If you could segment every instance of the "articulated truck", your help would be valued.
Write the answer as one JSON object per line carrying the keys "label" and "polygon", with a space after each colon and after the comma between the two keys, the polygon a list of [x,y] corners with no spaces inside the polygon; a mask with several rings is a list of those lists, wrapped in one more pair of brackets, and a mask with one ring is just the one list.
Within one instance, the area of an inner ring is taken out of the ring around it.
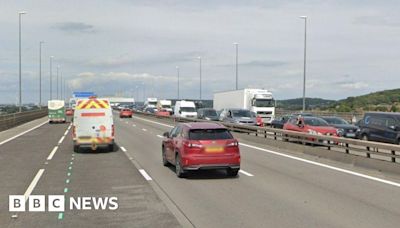
{"label": "articulated truck", "polygon": [[219,110],[233,108],[247,109],[253,112],[258,116],[262,118],[264,124],[270,124],[274,118],[275,114],[275,101],[271,92],[267,90],[261,89],[242,89],[240,90],[235,90],[231,91],[219,92],[214,94],[213,103],[214,109]]}

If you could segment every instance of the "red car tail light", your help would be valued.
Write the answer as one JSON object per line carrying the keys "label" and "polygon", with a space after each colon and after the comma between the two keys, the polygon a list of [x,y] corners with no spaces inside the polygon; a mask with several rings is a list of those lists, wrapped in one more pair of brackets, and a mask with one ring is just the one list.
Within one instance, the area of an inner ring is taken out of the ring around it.
{"label": "red car tail light", "polygon": [[184,141],[184,146],[188,147],[189,148],[201,148],[204,146],[200,143],[195,141]]}
{"label": "red car tail light", "polygon": [[238,147],[239,145],[238,141],[233,141],[235,142],[231,142],[227,144],[226,143],[226,147]]}

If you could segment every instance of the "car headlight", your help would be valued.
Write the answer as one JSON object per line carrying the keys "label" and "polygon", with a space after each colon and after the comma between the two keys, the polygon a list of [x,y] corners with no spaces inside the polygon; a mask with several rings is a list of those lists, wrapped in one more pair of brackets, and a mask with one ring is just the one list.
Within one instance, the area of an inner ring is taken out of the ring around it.
{"label": "car headlight", "polygon": [[313,135],[317,135],[319,133],[317,131],[310,129],[308,129],[308,133]]}
{"label": "car headlight", "polygon": [[344,135],[345,130],[343,129],[337,129],[336,132],[336,134],[340,136]]}

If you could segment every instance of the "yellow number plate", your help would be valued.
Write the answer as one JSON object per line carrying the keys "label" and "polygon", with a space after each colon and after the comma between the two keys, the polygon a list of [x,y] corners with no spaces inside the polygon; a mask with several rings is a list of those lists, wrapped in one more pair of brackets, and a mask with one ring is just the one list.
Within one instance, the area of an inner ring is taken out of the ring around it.
{"label": "yellow number plate", "polygon": [[223,152],[224,148],[222,147],[206,147],[205,150],[205,152],[210,153],[214,153]]}

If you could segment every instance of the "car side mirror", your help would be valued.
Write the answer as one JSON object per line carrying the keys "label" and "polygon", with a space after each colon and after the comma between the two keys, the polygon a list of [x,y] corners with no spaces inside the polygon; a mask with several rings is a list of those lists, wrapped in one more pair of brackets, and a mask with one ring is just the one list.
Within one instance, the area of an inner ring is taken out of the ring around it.
{"label": "car side mirror", "polygon": [[164,137],[169,138],[170,137],[169,132],[164,132],[163,135]]}
{"label": "car side mirror", "polygon": [[183,111],[179,110],[179,114],[183,113],[181,112]]}

